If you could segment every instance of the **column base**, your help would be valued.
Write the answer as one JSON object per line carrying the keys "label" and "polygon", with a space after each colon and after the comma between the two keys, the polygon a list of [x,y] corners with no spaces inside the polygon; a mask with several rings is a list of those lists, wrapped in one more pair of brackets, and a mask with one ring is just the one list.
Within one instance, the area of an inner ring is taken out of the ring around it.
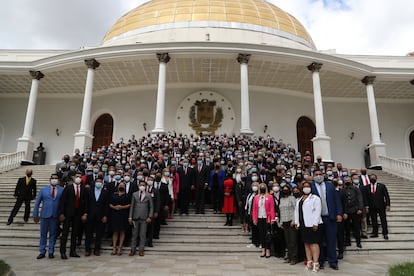
{"label": "column base", "polygon": [[252,136],[254,135],[254,131],[253,131],[250,129],[241,129],[240,131],[240,135],[245,135]]}
{"label": "column base", "polygon": [[156,128],[152,130],[151,133],[154,134],[164,134],[166,133],[164,129],[162,128]]}
{"label": "column base", "polygon": [[79,149],[81,153],[85,152],[86,148],[88,147],[92,147],[92,141],[94,137],[94,136],[88,133],[83,133],[79,132],[74,134],[74,148],[73,152],[75,152],[75,149]]}
{"label": "column base", "polygon": [[379,156],[386,156],[386,144],[381,142],[377,143],[374,143],[369,145],[368,147],[370,155],[370,169],[377,169],[381,170],[382,168],[382,166]]}
{"label": "column base", "polygon": [[317,136],[312,139],[313,144],[314,158],[315,161],[317,156],[321,156],[323,162],[332,163],[333,161],[331,155],[331,138],[328,136]]}
{"label": "column base", "polygon": [[22,161],[27,163],[31,163],[33,162],[33,158],[34,142],[30,139],[32,138],[22,137],[17,139],[17,152],[24,151],[25,153],[25,155]]}

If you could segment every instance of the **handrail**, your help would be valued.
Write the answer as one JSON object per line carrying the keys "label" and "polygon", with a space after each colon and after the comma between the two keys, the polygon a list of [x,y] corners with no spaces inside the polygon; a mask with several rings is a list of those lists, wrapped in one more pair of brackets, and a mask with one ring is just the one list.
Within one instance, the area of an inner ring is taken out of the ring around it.
{"label": "handrail", "polygon": [[414,181],[414,159],[400,159],[383,156],[379,156],[381,163],[383,171],[399,176],[406,179]]}
{"label": "handrail", "polygon": [[20,152],[1,154],[0,157],[0,173],[14,169],[20,167],[22,161],[25,155],[25,151],[21,151]]}

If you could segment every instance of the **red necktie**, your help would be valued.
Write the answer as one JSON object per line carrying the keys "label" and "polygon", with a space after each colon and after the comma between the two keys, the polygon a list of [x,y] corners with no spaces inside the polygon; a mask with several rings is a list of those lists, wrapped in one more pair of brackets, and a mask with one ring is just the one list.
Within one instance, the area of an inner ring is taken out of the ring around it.
{"label": "red necktie", "polygon": [[186,176],[187,172],[187,168],[184,169],[184,173]]}
{"label": "red necktie", "polygon": [[55,187],[52,187],[52,198],[54,201],[55,197]]}
{"label": "red necktie", "polygon": [[372,194],[375,194],[375,184],[372,184]]}
{"label": "red necktie", "polygon": [[76,185],[75,200],[75,208],[79,208],[79,185]]}
{"label": "red necktie", "polygon": [[365,181],[365,185],[369,185],[368,177],[366,176],[364,177]]}

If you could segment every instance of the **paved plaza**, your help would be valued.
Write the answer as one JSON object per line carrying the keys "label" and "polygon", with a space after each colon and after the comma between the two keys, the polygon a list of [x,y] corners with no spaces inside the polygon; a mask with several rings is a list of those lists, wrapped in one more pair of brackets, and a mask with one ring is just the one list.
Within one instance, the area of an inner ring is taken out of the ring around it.
{"label": "paved plaza", "polygon": [[[177,255],[173,254],[165,255],[150,253],[142,257],[128,257],[126,250],[122,256],[112,256],[106,251],[99,257],[93,256],[89,257],[73,258],[63,261],[57,253],[56,259],[48,259],[36,260],[37,251],[8,249],[2,248],[0,258],[10,264],[16,275],[101,275],[189,275],[232,275],[236,276],[251,275],[315,275],[315,273],[305,271],[303,264],[292,265],[284,264],[283,260],[274,258],[266,259],[259,258],[258,255],[238,255],[234,254],[216,255]],[[339,263],[340,271],[334,271],[328,268],[320,271],[318,275],[387,275],[388,269],[391,265],[414,260],[414,252],[404,253],[377,253],[369,255],[355,254],[347,256]]]}

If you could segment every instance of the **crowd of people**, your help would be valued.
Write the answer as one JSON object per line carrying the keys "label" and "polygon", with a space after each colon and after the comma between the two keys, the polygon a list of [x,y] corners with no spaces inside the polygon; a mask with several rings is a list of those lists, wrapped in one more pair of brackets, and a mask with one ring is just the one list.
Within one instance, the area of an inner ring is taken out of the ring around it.
{"label": "crowd of people", "polygon": [[[176,214],[188,216],[192,205],[196,214],[206,214],[206,204],[212,207],[214,213],[226,214],[225,226],[233,226],[235,217],[240,221],[241,231],[251,233],[251,246],[261,248],[261,257],[268,258],[273,255],[292,265],[304,261],[306,268],[315,272],[323,268],[326,259],[331,269],[338,270],[338,260],[343,258],[345,247],[351,245],[351,235],[355,237],[356,247],[362,248],[361,239],[367,238],[368,224],[372,224],[371,238],[378,237],[378,215],[380,215],[383,238],[388,239],[386,213],[390,208],[390,199],[385,185],[378,183],[376,175],[367,175],[367,169],[349,170],[340,164],[324,163],[319,156],[314,161],[309,150],[301,154],[288,144],[269,136],[261,137],[226,135],[202,136],[169,134],[165,135],[148,135],[137,140],[134,135],[129,139],[95,149],[88,149],[83,153],[76,151],[73,156],[65,155],[50,178],[50,185],[43,187],[37,196],[33,215],[36,222],[41,222],[40,254],[38,258],[44,258],[46,254],[47,233],[49,235],[48,257],[52,258],[56,237],[60,235],[60,253],[62,259],[66,259],[66,242],[71,233],[70,257],[80,257],[75,250],[85,235],[85,256],[100,255],[102,238],[106,235],[112,236],[112,255],[121,255],[125,244],[130,246],[130,256],[135,255],[137,246],[139,255],[143,257],[145,246],[153,247],[153,239],[159,239],[161,227]],[[17,201],[9,219],[10,224],[21,205],[24,200]],[[41,202],[43,207],[40,216],[38,210]]]}

